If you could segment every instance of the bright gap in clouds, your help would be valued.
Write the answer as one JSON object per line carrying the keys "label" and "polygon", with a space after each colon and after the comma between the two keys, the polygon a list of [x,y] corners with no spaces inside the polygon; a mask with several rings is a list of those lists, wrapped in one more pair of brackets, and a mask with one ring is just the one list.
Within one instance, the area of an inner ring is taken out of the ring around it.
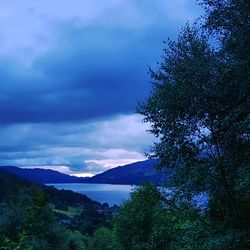
{"label": "bright gap in clouds", "polygon": [[[127,164],[145,159],[144,153],[148,150],[148,146],[153,142],[153,136],[149,135],[146,130],[149,129],[149,125],[142,122],[142,117],[133,113],[132,115],[121,115],[97,121],[80,123],[42,124],[20,124],[3,127],[0,133],[1,140],[0,147],[4,152],[0,152],[1,165],[11,165],[23,167],[36,168],[51,169],[72,175],[81,176],[91,176],[102,172],[114,167]],[[11,136],[16,133],[16,136]]]}
{"label": "bright gap in clouds", "polygon": [[28,167],[24,167],[22,168],[29,169],[38,169],[51,170],[56,171],[69,175],[79,177],[91,177],[95,175],[94,173],[85,172],[77,173],[74,172],[70,170],[68,166],[26,166]]}

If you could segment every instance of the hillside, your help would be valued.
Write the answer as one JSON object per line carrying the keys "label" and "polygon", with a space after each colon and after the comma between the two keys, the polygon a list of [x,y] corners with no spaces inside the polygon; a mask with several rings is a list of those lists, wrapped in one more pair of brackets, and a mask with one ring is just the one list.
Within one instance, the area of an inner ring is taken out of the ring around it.
{"label": "hillside", "polygon": [[[83,235],[92,235],[95,230],[105,224],[108,219],[112,218],[112,214],[117,211],[118,207],[109,208],[108,204],[101,204],[92,200],[85,195],[66,190],[57,190],[56,188],[31,182],[8,172],[4,169],[0,169],[0,249],[65,249],[84,249],[85,243],[84,239],[88,239]],[[75,245],[79,245],[82,247],[74,248]]]}
{"label": "hillside", "polygon": [[120,184],[138,185],[147,182],[152,182],[158,184],[162,182],[169,182],[171,174],[168,172],[164,175],[156,171],[154,166],[157,160],[146,160],[122,166],[117,167],[96,175],[90,178],[88,177],[78,177],[72,176],[48,169],[27,169],[10,166],[4,166],[0,167],[0,169],[4,169],[11,173],[16,175],[24,179],[29,180],[33,182],[45,184],[46,183],[85,183]]}
{"label": "hillside", "polygon": [[106,171],[100,174],[94,176],[88,179],[87,182],[92,183],[96,183],[119,184],[126,184],[137,185],[142,184],[145,182],[152,182],[158,184],[162,182],[167,182],[171,179],[170,178],[171,175],[169,171],[166,175],[164,175],[156,171],[155,167],[156,160],[145,160],[147,161],[142,161],[122,166],[117,167]]}
{"label": "hillside", "polygon": [[35,183],[24,179],[17,176],[5,170],[0,168],[0,202],[6,198],[7,196],[12,195],[19,192],[22,190],[29,195],[33,195],[33,194],[42,192],[47,194],[49,203],[56,205],[59,204],[63,204],[67,206],[75,206],[82,207],[86,206],[91,207],[94,209],[100,209],[102,205],[95,201],[93,201],[84,194],[74,193],[73,191],[65,190],[59,190],[53,187]]}
{"label": "hillside", "polygon": [[12,166],[0,166],[0,169],[4,169],[11,173],[16,175],[24,179],[30,180],[37,183],[44,183],[42,184],[49,183],[79,183],[84,182],[84,181],[89,178],[82,178],[84,177],[79,178],[74,176],[72,176],[52,170],[48,169],[40,169],[38,168],[34,169],[30,169],[20,168]]}

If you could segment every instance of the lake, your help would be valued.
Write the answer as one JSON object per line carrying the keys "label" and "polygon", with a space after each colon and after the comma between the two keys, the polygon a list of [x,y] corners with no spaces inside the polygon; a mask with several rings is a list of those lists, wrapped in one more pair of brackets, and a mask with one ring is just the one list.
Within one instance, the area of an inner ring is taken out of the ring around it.
{"label": "lake", "polygon": [[[131,192],[135,186],[127,185],[100,184],[75,183],[58,183],[54,184],[46,184],[53,186],[58,189],[72,190],[72,191],[86,195],[93,200],[97,201],[101,203],[108,203],[110,207],[116,204],[119,205],[121,204],[128,199]],[[206,207],[208,202],[208,198],[207,194],[203,193],[199,194],[194,195],[192,199],[194,203],[195,203],[197,207],[202,208]]]}
{"label": "lake", "polygon": [[129,185],[122,185],[100,184],[96,184],[76,183],[58,183],[54,184],[47,184],[53,186],[58,189],[72,190],[72,191],[86,195],[93,200],[103,203],[105,202],[109,204],[109,206],[112,206],[116,204],[119,205],[121,204],[129,198],[129,195],[133,188],[133,186]]}

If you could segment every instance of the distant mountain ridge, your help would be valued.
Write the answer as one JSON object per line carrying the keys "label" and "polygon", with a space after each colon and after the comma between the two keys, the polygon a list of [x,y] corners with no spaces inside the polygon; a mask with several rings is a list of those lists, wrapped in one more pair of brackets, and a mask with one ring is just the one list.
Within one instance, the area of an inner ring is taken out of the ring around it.
{"label": "distant mountain ridge", "polygon": [[102,173],[96,175],[88,179],[87,182],[92,183],[97,183],[118,184],[124,184],[139,185],[145,182],[152,182],[158,184],[165,182],[169,182],[171,178],[170,171],[167,175],[158,172],[155,168],[156,160],[150,159],[151,160],[141,161],[137,162],[126,165],[113,168],[106,171]]}
{"label": "distant mountain ridge", "polygon": [[165,182],[169,182],[171,178],[171,173],[163,174],[156,171],[155,167],[156,160],[152,160],[141,161],[126,165],[113,168],[92,177],[78,177],[72,176],[48,169],[36,169],[20,168],[12,166],[0,166],[0,169],[4,169],[11,173],[16,175],[24,179],[30,180],[34,182],[45,184],[46,183],[91,183],[114,184],[122,184],[139,185],[145,182],[152,182],[158,184]]}
{"label": "distant mountain ridge", "polygon": [[83,182],[88,178],[71,176],[60,172],[49,169],[44,169],[36,168],[32,169],[26,168],[20,168],[12,166],[0,166],[0,169],[4,169],[8,171],[8,172],[16,175],[24,179],[33,181],[33,182],[45,184],[46,183],[76,183]]}

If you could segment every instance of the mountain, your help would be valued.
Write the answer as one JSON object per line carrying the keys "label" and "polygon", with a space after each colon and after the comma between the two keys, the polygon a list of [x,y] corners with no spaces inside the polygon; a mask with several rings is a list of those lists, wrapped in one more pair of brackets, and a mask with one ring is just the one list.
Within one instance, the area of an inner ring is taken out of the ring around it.
{"label": "mountain", "polygon": [[148,181],[149,182],[153,182],[157,184],[164,182],[169,182],[171,175],[170,171],[165,174],[159,173],[155,168],[156,160],[150,160],[142,161],[122,166],[117,167],[106,171],[100,174],[98,174],[86,180],[86,182],[91,183],[96,183],[119,184],[125,184],[138,185]]}
{"label": "mountain", "polygon": [[[72,233],[72,230],[77,230],[83,234],[92,234],[95,229],[103,225],[107,219],[111,218],[113,213],[117,213],[117,206],[109,207],[107,203],[102,204],[92,200],[84,194],[76,193],[70,190],[59,190],[54,187],[32,182],[9,172],[0,167],[0,250],[3,242],[2,237],[9,232],[11,236],[14,231],[17,235],[29,229],[29,236],[36,233],[43,241],[45,236],[52,240],[58,242],[58,238],[63,236],[59,233],[68,228]],[[76,249],[70,247],[62,248],[53,247],[49,249]],[[40,247],[34,249],[48,249],[47,244]],[[16,245],[12,244],[17,250]],[[44,232],[48,233],[47,237]],[[55,236],[58,231],[58,236]],[[5,249],[11,249],[9,247]]]}
{"label": "mountain", "polygon": [[162,182],[169,182],[171,175],[170,171],[163,175],[162,173],[157,172],[154,167],[157,160],[150,160],[142,161],[122,166],[117,167],[96,175],[90,178],[88,177],[76,177],[61,173],[53,170],[45,169],[27,169],[10,166],[4,166],[0,167],[0,169],[4,169],[11,173],[16,175],[24,179],[39,183],[85,183],[120,184],[124,184],[137,185],[142,184],[145,182],[152,182],[158,184]]}
{"label": "mountain", "polygon": [[86,178],[81,177],[81,178],[76,177],[61,173],[53,170],[47,169],[38,169],[40,168],[34,169],[28,169],[20,168],[12,166],[0,166],[0,169],[4,169],[10,173],[14,174],[24,179],[34,181],[32,182],[41,183],[78,183],[85,182]]}
{"label": "mountain", "polygon": [[37,191],[46,193],[48,196],[50,202],[54,203],[61,202],[67,205],[73,206],[77,206],[79,204],[85,204],[98,207],[99,203],[95,201],[93,201],[84,194],[74,193],[73,191],[65,190],[59,190],[51,186],[47,186],[42,184],[32,182],[17,175],[8,171],[2,167],[0,167],[0,204],[3,199],[8,195],[12,193],[16,193],[22,190],[26,190],[30,193],[35,195]]}

